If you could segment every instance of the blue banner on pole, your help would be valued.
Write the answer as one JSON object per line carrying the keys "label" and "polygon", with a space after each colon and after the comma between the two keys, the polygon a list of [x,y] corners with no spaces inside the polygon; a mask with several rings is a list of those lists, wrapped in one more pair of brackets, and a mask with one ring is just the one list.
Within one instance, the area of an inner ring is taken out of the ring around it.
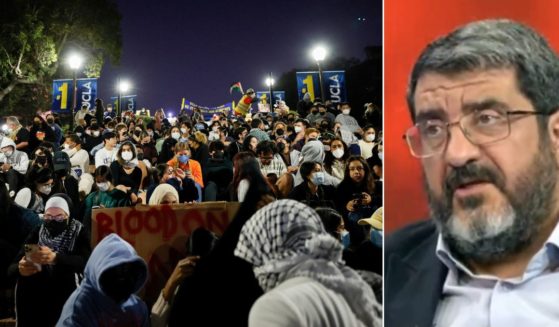
{"label": "blue banner on pole", "polygon": [[215,107],[208,107],[199,105],[187,100],[184,98],[182,98],[181,107],[180,106],[181,112],[185,113],[190,116],[193,112],[194,108],[200,109],[205,121],[212,119],[213,115],[223,112],[228,116],[232,115],[233,109],[233,103],[231,102]]}
{"label": "blue banner on pole", "polygon": [[[266,101],[266,103],[269,103],[270,96],[270,92],[268,91],[256,91],[256,96],[259,102],[262,101]],[[272,93],[274,98],[272,102],[275,104],[276,102],[281,101],[285,101],[285,91],[278,91],[274,90]]]}
{"label": "blue banner on pole", "polygon": [[[59,80],[53,80],[53,99],[51,108],[53,112],[60,113],[72,113],[73,91],[74,88],[72,79],[63,79]],[[94,107],[98,87],[96,78],[89,78],[85,79],[77,79],[76,102],[76,109],[86,106],[89,109]]]}
{"label": "blue banner on pole", "polygon": [[325,98],[321,95],[319,73],[316,71],[311,71],[309,72],[296,72],[298,94],[298,98],[302,99],[305,93],[309,93],[313,102],[315,98],[321,98],[323,101],[330,100],[335,103],[347,101],[346,88],[345,71],[323,71],[322,73],[324,88],[326,94]]}
{"label": "blue banner on pole", "polygon": [[[137,95],[124,95],[126,96],[121,96],[121,101],[123,108],[122,112],[131,111],[135,112],[137,107]],[[113,106],[113,110],[119,112],[118,109],[118,96],[114,96],[110,98]]]}

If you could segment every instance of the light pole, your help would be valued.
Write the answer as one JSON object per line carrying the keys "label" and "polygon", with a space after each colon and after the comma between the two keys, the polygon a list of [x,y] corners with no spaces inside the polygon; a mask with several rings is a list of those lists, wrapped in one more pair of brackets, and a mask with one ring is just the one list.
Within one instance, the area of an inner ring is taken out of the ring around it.
{"label": "light pole", "polygon": [[270,72],[268,77],[265,82],[268,87],[268,88],[270,95],[270,110],[273,114],[274,112],[273,104],[272,102],[274,98],[273,97],[273,85],[275,81],[274,80],[272,77],[272,73]]}
{"label": "light pole", "polygon": [[326,100],[325,97],[326,96],[324,90],[323,85],[322,68],[320,64],[320,61],[324,60],[326,55],[326,50],[325,48],[321,46],[316,46],[312,51],[312,56],[316,62],[317,66],[318,66],[319,76],[319,83],[321,94],[321,99],[323,103]]}
{"label": "light pole", "polygon": [[125,80],[120,80],[120,78],[117,86],[118,92],[118,100],[117,117],[121,115],[122,114],[121,101],[122,95],[128,92],[131,86],[129,82]]}
{"label": "light pole", "polygon": [[74,119],[75,111],[77,104],[77,71],[83,63],[83,59],[79,54],[75,53],[71,54],[68,58],[68,64],[71,69],[72,69],[73,73],[73,91],[72,114],[71,121],[70,123],[71,129],[73,132]]}

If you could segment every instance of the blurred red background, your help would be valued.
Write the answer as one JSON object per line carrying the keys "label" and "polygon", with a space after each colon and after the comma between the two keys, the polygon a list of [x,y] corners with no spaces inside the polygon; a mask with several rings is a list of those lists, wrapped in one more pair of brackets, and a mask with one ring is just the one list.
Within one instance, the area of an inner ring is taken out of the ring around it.
{"label": "blurred red background", "polygon": [[544,35],[555,49],[559,49],[559,19],[556,13],[559,12],[559,1],[551,0],[537,0],[533,1],[519,0],[431,0],[427,1],[417,0],[385,0],[384,5],[384,83],[385,87],[384,108],[384,140],[386,148],[384,169],[385,191],[384,223],[387,234],[414,221],[428,217],[426,198],[422,188],[422,180],[420,163],[410,155],[402,136],[411,123],[405,99],[408,78],[416,59],[427,44],[436,38],[449,32],[459,26],[471,21],[490,18],[508,18],[528,24]]}

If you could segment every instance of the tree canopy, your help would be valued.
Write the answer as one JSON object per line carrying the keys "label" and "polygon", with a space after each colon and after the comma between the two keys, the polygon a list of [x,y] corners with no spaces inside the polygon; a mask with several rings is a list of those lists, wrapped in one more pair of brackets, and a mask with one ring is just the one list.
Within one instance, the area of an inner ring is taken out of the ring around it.
{"label": "tree canopy", "polygon": [[[98,77],[105,59],[117,64],[121,54],[122,39],[120,26],[121,16],[114,0],[2,0],[0,3],[0,65],[0,106],[3,112],[26,110],[32,112],[39,108],[45,109],[50,99],[48,96],[52,79],[72,76],[69,68],[64,64],[65,56],[71,52],[79,52],[84,58],[84,66],[83,73],[88,77]],[[27,106],[35,104],[31,109]]]}

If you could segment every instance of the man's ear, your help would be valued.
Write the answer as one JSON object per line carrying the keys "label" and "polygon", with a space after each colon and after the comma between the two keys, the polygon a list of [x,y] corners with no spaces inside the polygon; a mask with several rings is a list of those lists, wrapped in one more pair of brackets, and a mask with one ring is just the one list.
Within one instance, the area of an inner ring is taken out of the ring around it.
{"label": "man's ear", "polygon": [[559,153],[559,111],[556,111],[556,112],[549,116],[548,125],[548,133],[549,139],[553,149],[556,153]]}

